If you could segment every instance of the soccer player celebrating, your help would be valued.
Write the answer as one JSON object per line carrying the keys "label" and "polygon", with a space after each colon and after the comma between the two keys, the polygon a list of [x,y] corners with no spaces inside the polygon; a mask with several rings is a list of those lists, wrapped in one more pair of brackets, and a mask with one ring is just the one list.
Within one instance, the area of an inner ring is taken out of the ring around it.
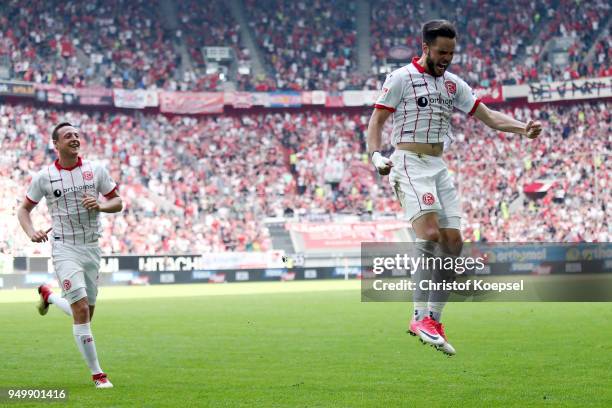
{"label": "soccer player celebrating", "polygon": [[[52,132],[52,139],[59,158],[52,164],[44,168],[33,177],[25,199],[18,211],[18,219],[23,229],[33,242],[45,242],[49,240],[48,233],[52,230],[52,256],[55,272],[62,289],[62,297],[54,293],[45,285],[39,286],[40,301],[38,308],[40,315],[46,314],[50,304],[54,304],[67,314],[73,317],[73,333],[78,348],[92,373],[94,383],[97,388],[113,388],[112,384],[100,367],[90,324],[94,311],[98,290],[97,286],[101,251],[98,244],[100,229],[99,212],[115,213],[122,210],[123,204],[117,192],[117,186],[104,167],[79,158],[80,143],[78,130],[69,123],[65,122],[57,125]],[[33,226],[30,214],[33,209],[44,196],[52,218],[52,228],[48,230],[36,230]],[[102,203],[98,201],[99,193],[108,199]]]}
{"label": "soccer player celebrating", "polygon": [[[444,20],[431,20],[422,26],[422,55],[413,59],[411,63],[392,72],[386,79],[370,120],[367,133],[368,149],[373,164],[381,175],[389,175],[389,180],[402,206],[406,218],[411,222],[417,238],[416,247],[424,254],[444,254],[458,257],[462,248],[460,205],[455,187],[442,158],[445,137],[449,131],[451,115],[454,107],[477,118],[492,129],[523,135],[530,139],[536,139],[542,130],[540,123],[533,121],[524,123],[497,111],[492,110],[474,96],[470,87],[461,79],[448,71],[456,45],[456,30],[451,22]],[[414,315],[409,327],[409,332],[420,337],[423,342],[430,344],[449,355],[455,354],[455,348],[448,342],[443,326],[440,322],[441,314],[449,295],[448,291],[417,289],[414,294]],[[389,116],[393,116],[392,145],[396,148],[389,159],[380,154],[383,125]],[[419,270],[413,275],[416,282],[428,279],[435,282],[445,278],[440,274]]]}

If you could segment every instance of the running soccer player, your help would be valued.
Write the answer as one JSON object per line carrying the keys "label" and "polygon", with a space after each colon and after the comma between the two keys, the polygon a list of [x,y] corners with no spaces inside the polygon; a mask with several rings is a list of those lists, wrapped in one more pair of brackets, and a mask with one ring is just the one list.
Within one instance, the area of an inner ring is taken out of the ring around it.
{"label": "running soccer player", "polygon": [[[456,29],[448,20],[431,20],[422,26],[422,55],[413,59],[411,63],[396,70],[387,76],[369,123],[367,134],[368,150],[373,164],[381,175],[389,174],[389,180],[402,206],[405,217],[411,222],[417,238],[416,247],[424,254],[446,254],[457,257],[461,252],[462,246],[460,205],[457,193],[442,156],[445,137],[449,131],[451,114],[455,108],[477,118],[492,129],[523,135],[530,139],[537,138],[542,129],[541,124],[535,121],[524,123],[500,112],[492,110],[474,96],[470,87],[461,79],[448,71],[456,45]],[[442,312],[450,293],[446,291],[434,290],[429,291],[417,289],[414,294],[414,314],[409,327],[409,332],[449,355],[455,354],[455,350],[448,340],[440,320]],[[392,144],[395,149],[389,159],[380,154],[383,125],[391,115],[393,119]],[[429,279],[433,282],[440,282],[449,277],[419,269],[413,277],[417,282]]]}
{"label": "running soccer player", "polygon": [[[21,226],[32,242],[45,242],[51,239],[52,256],[55,272],[62,289],[61,297],[51,291],[47,285],[42,285],[37,289],[41,299],[38,305],[39,314],[46,315],[50,304],[54,304],[68,315],[73,317],[73,333],[78,348],[91,371],[96,388],[112,388],[113,386],[99,365],[95,344],[90,324],[95,308],[101,252],[98,242],[100,235],[99,212],[115,213],[121,211],[123,206],[122,201],[117,192],[117,186],[104,167],[79,158],[80,143],[78,130],[69,123],[65,122],[57,125],[52,132],[52,139],[59,158],[52,164],[44,168],[33,177],[25,199],[18,211],[18,218]],[[48,230],[36,230],[33,226],[30,213],[43,197],[46,199],[52,219],[52,228]],[[98,201],[99,193],[108,199],[102,203]],[[50,239],[47,234],[52,230]]]}

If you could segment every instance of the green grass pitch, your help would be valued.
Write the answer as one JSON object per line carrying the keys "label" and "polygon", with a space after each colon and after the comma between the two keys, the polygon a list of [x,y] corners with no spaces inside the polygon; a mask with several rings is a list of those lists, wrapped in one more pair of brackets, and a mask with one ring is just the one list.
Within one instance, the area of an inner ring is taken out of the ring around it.
{"label": "green grass pitch", "polygon": [[141,407],[191,406],[236,407],[560,407],[612,407],[612,308],[610,303],[449,303],[443,317],[449,337],[459,353],[450,359],[405,333],[411,305],[406,303],[360,303],[359,282],[291,282],[102,288],[93,325],[100,362],[116,388],[109,390],[96,390],[73,341],[70,320],[55,307],[44,318],[35,313],[35,290],[0,291],[0,387],[37,388],[63,388],[69,391],[69,403],[45,404],[13,404],[8,406]]}

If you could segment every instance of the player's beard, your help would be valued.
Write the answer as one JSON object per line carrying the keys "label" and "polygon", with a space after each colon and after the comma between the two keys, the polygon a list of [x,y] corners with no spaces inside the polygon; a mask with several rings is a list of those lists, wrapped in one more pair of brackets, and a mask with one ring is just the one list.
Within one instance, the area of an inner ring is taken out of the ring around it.
{"label": "player's beard", "polygon": [[442,74],[437,74],[436,70],[437,66],[437,65],[430,57],[429,51],[426,55],[426,59],[425,62],[429,71],[430,72],[432,76],[437,77],[443,76],[446,71],[450,65],[450,64],[443,70]]}

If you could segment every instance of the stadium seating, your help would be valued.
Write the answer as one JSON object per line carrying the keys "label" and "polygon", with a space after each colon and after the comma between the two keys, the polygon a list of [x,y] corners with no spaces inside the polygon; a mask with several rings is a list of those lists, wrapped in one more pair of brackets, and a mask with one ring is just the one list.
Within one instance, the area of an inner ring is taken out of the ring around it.
{"label": "stadium seating", "polygon": [[[316,112],[276,113],[200,118],[98,113],[68,112],[17,105],[2,105],[0,109],[0,137],[4,154],[0,163],[2,213],[0,217],[9,227],[1,232],[0,249],[31,253],[42,248],[28,242],[16,223],[15,210],[25,193],[25,187],[31,173],[53,159],[53,151],[48,143],[51,124],[61,117],[79,125],[84,137],[83,152],[86,157],[107,162],[127,205],[124,214],[104,218],[103,248],[105,252],[124,253],[189,252],[268,249],[270,241],[262,220],[266,217],[314,214],[399,214],[401,210],[386,180],[375,175],[367,161],[364,138],[369,112],[335,114]],[[581,103],[571,106],[549,106],[531,111],[525,108],[516,108],[512,113],[523,119],[536,117],[544,122],[545,133],[535,144],[519,137],[499,134],[458,113],[453,118],[454,143],[445,155],[461,192],[465,212],[464,229],[467,239],[497,241],[603,241],[611,239],[605,212],[611,200],[609,146],[610,104]],[[522,196],[524,185],[544,179],[555,181],[540,197]],[[42,227],[50,222],[44,204],[37,212],[36,224]]]}
{"label": "stadium seating", "polygon": [[553,10],[551,0],[521,0],[508,2],[466,1],[453,0],[449,2],[438,2],[436,6],[442,9],[442,14],[455,23],[458,31],[458,46],[451,70],[473,86],[489,87],[502,84],[515,84],[538,79],[528,77],[531,73],[530,67],[518,64],[520,55],[525,51],[525,47],[534,41],[534,36],[548,10]]}
{"label": "stadium seating", "polygon": [[[610,3],[604,0],[598,0],[586,2],[578,2],[570,0],[557,0],[554,5],[556,11],[546,26],[542,29],[544,34],[541,40],[546,41],[553,37],[569,37],[573,41],[569,50],[570,65],[567,69],[561,70],[549,64],[544,67],[546,79],[559,80],[575,79],[586,76],[591,75],[593,71],[600,71],[603,62],[596,61],[593,67],[589,68],[584,62],[588,52],[595,42],[597,33],[609,18],[611,7]],[[605,68],[609,68],[609,60]]]}
{"label": "stadium seating", "polygon": [[201,47],[213,46],[218,47],[231,47],[239,63],[250,61],[250,56],[246,48],[241,47],[240,40],[240,26],[234,21],[226,3],[219,1],[210,1],[204,2],[193,0],[177,2],[179,26],[193,65],[191,71],[184,67],[185,72],[183,83],[187,90],[206,91],[219,91],[221,83],[220,72],[207,73],[205,69],[205,62]]}
{"label": "stadium seating", "polygon": [[282,0],[247,0],[245,9],[249,15],[249,23],[254,32],[259,45],[274,76],[272,83],[266,85],[274,89],[327,89],[331,91],[346,89],[347,77],[356,68],[355,51],[356,34],[355,15],[355,5],[353,1],[345,0],[332,2],[324,1],[311,2]]}
{"label": "stadium seating", "polygon": [[[225,80],[232,79],[238,90],[259,91],[282,90],[312,90],[379,89],[383,78],[380,70],[389,63],[389,52],[393,46],[403,45],[414,55],[420,54],[420,25],[429,17],[444,17],[456,23],[460,38],[452,69],[474,87],[488,87],[500,84],[518,84],[531,81],[547,81],[610,74],[609,37],[597,38],[610,13],[610,5],[604,0],[577,2],[570,0],[520,0],[511,2],[440,0],[410,6],[403,0],[370,3],[370,22],[371,65],[366,74],[357,72],[357,2],[352,0],[303,2],[285,0],[245,1],[243,11],[258,50],[244,48],[240,29],[226,3],[218,0],[201,3],[195,0],[174,3],[176,19],[164,15],[160,3],[153,6],[143,0],[97,0],[84,6],[74,1],[20,2],[13,0],[0,5],[0,64],[10,64],[10,78],[41,83],[80,86],[102,85],[111,88],[160,88],[170,90],[220,91]],[[239,64],[249,64],[253,50],[263,57],[265,73],[258,76],[234,71],[229,75],[207,70],[202,50],[206,46],[227,46],[232,48]],[[570,66],[561,69],[539,59],[548,40],[559,35],[573,39],[569,50]],[[591,60],[587,55],[595,44],[597,56]]]}
{"label": "stadium seating", "polygon": [[84,5],[75,1],[27,2],[12,1],[3,5],[2,23],[3,37],[1,52],[11,56],[13,78],[42,83],[79,86],[101,85],[118,88],[168,88],[176,75],[176,68],[181,64],[180,57],[174,50],[171,33],[163,29],[156,9],[143,0],[98,0]]}

